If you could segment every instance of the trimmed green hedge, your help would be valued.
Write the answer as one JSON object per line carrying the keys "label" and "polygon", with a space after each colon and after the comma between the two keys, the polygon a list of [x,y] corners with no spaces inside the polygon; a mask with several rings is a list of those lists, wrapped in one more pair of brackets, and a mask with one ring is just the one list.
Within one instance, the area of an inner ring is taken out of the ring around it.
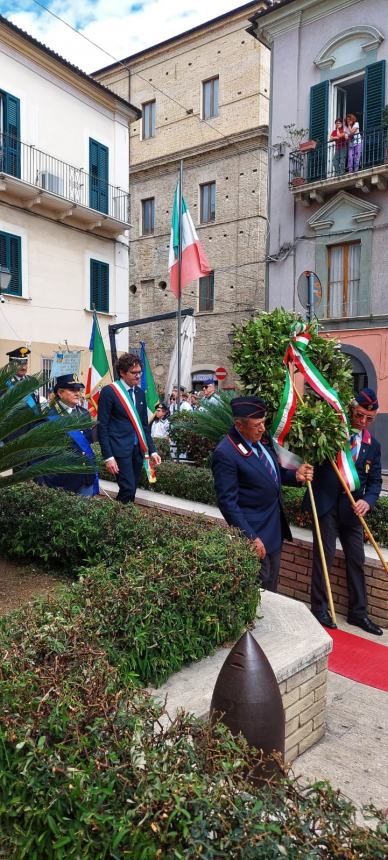
{"label": "trimmed green hedge", "polygon": [[[124,574],[105,575],[100,568],[67,591],[61,600],[37,604],[5,618],[0,625],[0,853],[11,860],[172,860],[231,858],[250,860],[325,858],[332,860],[385,860],[388,850],[385,815],[377,813],[378,823],[375,831],[357,826],[353,805],[322,781],[304,789],[300,783],[285,777],[258,788],[250,783],[248,775],[260,756],[241,739],[235,741],[221,725],[211,736],[207,725],[182,713],[171,723],[144,690],[135,687],[128,675],[128,659],[115,660],[117,632],[135,607],[127,602],[129,585]],[[126,644],[128,655],[134,644],[130,637]]]}
{"label": "trimmed green hedge", "polygon": [[[213,505],[217,504],[212,474],[208,468],[192,467],[174,463],[163,462],[157,470],[157,484],[149,485],[145,473],[142,473],[141,486],[144,488],[198,502]],[[301,504],[305,492],[304,488],[284,487],[282,491],[286,516],[291,524],[305,528],[311,528],[310,516],[301,510]],[[388,497],[381,497],[372,511],[367,515],[366,520],[377,542],[384,547],[388,547]]]}
{"label": "trimmed green hedge", "polygon": [[159,683],[187,662],[199,659],[227,640],[234,639],[254,617],[258,599],[258,581],[259,564],[244,538],[234,531],[209,523],[198,517],[183,519],[105,501],[93,501],[55,490],[28,485],[0,492],[0,552],[12,559],[27,561],[77,576],[82,572],[83,580],[51,610],[59,617],[65,612],[72,623],[80,623],[83,631],[88,630],[91,643],[96,636],[115,664],[122,663],[126,674],[135,673],[143,683]]}

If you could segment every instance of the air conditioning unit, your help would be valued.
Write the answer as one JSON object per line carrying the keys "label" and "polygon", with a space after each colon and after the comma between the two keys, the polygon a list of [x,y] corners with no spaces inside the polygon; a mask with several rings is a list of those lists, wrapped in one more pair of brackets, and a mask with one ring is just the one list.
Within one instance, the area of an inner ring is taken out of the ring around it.
{"label": "air conditioning unit", "polygon": [[52,173],[45,171],[41,171],[41,184],[43,189],[63,197],[63,178]]}

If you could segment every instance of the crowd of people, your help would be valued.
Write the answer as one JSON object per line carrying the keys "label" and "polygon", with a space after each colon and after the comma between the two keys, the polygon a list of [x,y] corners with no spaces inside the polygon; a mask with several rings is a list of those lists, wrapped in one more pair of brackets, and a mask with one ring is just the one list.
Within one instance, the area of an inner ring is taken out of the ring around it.
{"label": "crowd of people", "polygon": [[335,175],[341,175],[345,173],[345,169],[349,173],[357,172],[360,168],[362,156],[362,137],[359,124],[355,115],[349,112],[344,119],[336,118],[335,123],[335,127],[331,133],[329,141],[334,142],[334,153],[332,161]]}
{"label": "crowd of people", "polygon": [[[267,405],[259,396],[234,397],[231,402],[234,423],[229,432],[219,443],[213,454],[212,467],[218,504],[227,523],[241,530],[251,543],[261,562],[261,582],[266,589],[276,593],[279,574],[283,539],[293,540],[282,505],[281,488],[283,484],[298,486],[311,481],[317,508],[323,545],[328,568],[334,564],[336,537],[340,539],[345,557],[348,592],[348,622],[374,635],[381,635],[383,631],[368,617],[364,567],[364,534],[360,520],[376,503],[382,488],[381,453],[380,444],[368,429],[378,413],[377,393],[367,387],[355,395],[350,407],[351,453],[361,486],[355,494],[356,504],[352,507],[329,461],[315,468],[305,462],[294,471],[280,466],[266,429]],[[106,469],[119,485],[117,500],[123,503],[133,502],[144,461],[150,469],[161,464],[161,458],[155,447],[156,439],[169,439],[171,417],[178,409],[182,412],[203,409],[203,403],[218,404],[219,398],[214,377],[204,378],[201,392],[173,389],[168,405],[162,399],[156,406],[154,416],[149,420],[145,392],[139,385],[143,367],[137,355],[125,353],[117,361],[118,379],[102,388],[98,405],[97,426],[69,432],[72,447],[82,454],[85,463],[96,464],[92,443],[98,438]],[[26,404],[36,418],[40,413],[42,420],[57,421],[63,416],[89,414],[80,401],[84,387],[73,373],[57,377],[48,405],[42,412],[38,394],[26,397]],[[329,629],[336,626],[329,610],[316,531],[313,527],[313,550],[311,596],[311,609],[318,621]],[[40,484],[56,487],[85,496],[92,496],[98,492],[98,475],[89,468],[86,473],[43,476],[37,480]],[[16,371],[6,386],[11,387],[26,378],[29,349],[20,347],[7,354]],[[303,504],[304,510],[310,510],[310,495],[306,493]]]}

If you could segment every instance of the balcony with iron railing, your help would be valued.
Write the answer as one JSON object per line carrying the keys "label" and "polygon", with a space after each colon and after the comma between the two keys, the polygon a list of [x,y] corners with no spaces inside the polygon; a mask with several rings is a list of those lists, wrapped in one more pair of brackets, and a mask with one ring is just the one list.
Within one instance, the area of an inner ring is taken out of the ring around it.
{"label": "balcony with iron railing", "polygon": [[0,134],[0,199],[11,197],[29,209],[39,206],[39,210],[56,220],[64,221],[68,218],[73,223],[102,235],[118,235],[129,227],[129,194],[94,174],[85,172],[83,168],[68,164],[48,154],[9,135]]}
{"label": "balcony with iron railing", "polygon": [[385,190],[388,184],[388,128],[379,128],[362,134],[361,153],[358,169],[351,173],[348,168],[349,144],[341,145],[333,141],[317,145],[308,151],[292,151],[289,156],[289,186],[295,197],[305,204],[322,203],[328,197],[340,190],[358,191]]}

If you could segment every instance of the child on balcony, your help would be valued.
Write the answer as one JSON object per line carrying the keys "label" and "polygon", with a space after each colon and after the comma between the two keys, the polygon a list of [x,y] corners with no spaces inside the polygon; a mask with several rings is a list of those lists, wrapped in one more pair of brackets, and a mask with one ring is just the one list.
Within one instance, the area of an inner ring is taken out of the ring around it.
{"label": "child on balcony", "polygon": [[362,151],[362,140],[359,125],[354,114],[350,113],[346,115],[345,122],[345,131],[347,134],[349,139],[348,148],[348,172],[350,173],[359,171],[359,169]]}
{"label": "child on balcony", "polygon": [[335,123],[335,129],[331,132],[330,139],[331,140],[335,141],[335,150],[333,158],[333,165],[336,177],[337,176],[344,173],[345,169],[347,149],[347,143],[348,137],[344,128],[343,122],[340,118],[336,118]]}

